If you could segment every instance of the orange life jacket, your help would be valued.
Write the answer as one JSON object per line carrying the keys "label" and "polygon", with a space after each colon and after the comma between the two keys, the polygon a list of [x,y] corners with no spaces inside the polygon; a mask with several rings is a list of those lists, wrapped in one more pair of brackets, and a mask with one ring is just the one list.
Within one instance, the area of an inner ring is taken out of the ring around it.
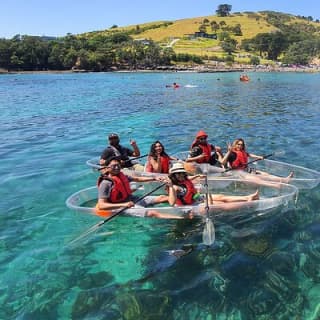
{"label": "orange life jacket", "polygon": [[231,167],[234,169],[236,169],[245,170],[247,167],[248,159],[248,155],[246,151],[242,150],[233,150],[233,151],[236,155],[236,159],[231,163]]}
{"label": "orange life jacket", "polygon": [[[168,173],[169,171],[169,166],[170,158],[166,156],[160,156],[161,169],[160,173]],[[147,172],[154,172],[153,168],[149,161],[148,161],[146,169]]]}
{"label": "orange life jacket", "polygon": [[177,197],[176,201],[176,205],[190,205],[194,203],[193,197],[197,192],[197,191],[194,185],[191,180],[187,179],[177,185],[180,186],[181,186],[187,189],[186,194],[182,197],[183,198]]}

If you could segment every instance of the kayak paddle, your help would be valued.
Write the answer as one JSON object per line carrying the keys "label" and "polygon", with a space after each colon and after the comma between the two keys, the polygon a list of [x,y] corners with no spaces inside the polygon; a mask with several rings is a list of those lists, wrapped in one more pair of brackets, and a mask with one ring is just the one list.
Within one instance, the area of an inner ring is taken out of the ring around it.
{"label": "kayak paddle", "polygon": [[[83,233],[78,237],[70,242],[69,241],[69,245],[71,245],[84,238],[88,236],[92,233],[94,232],[103,225],[114,218],[118,216],[126,210],[130,208],[125,207],[121,209],[112,214],[110,211],[110,214],[105,220],[101,221],[93,226]],[[134,201],[135,204],[156,191],[162,187],[166,184],[166,182],[161,184],[154,189],[148,192]],[[107,210],[103,210],[106,212],[107,214]]]}
{"label": "kayak paddle", "polygon": [[204,229],[202,235],[203,243],[208,246],[212,245],[214,243],[215,239],[215,232],[214,225],[212,221],[209,217],[209,200],[208,202],[209,196],[208,184],[207,169],[205,172],[206,176],[205,177],[206,197],[206,208],[205,206],[206,212],[206,220]]}

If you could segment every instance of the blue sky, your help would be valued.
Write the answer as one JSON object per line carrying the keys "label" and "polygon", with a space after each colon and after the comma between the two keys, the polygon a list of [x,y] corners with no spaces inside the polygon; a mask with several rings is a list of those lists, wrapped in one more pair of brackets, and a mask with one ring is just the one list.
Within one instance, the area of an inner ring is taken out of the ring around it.
{"label": "blue sky", "polygon": [[320,19],[320,0],[239,0],[235,1],[191,0],[163,0],[159,1],[145,0],[79,0],[75,1],[67,0],[56,0],[52,1],[38,0],[0,0],[1,13],[0,26],[0,38],[11,38],[17,34],[59,36],[64,36],[68,33],[74,34],[91,31],[107,29],[114,25],[122,26],[140,24],[140,23],[163,20],[175,20],[215,14],[218,5],[226,3],[232,5],[232,12],[269,10],[306,16],[311,16],[315,19]]}

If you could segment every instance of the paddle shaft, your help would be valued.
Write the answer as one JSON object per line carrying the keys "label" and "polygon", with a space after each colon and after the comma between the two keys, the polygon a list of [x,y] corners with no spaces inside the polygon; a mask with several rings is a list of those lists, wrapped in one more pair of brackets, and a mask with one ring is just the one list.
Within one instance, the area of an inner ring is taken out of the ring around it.
{"label": "paddle shaft", "polygon": [[202,235],[203,243],[206,245],[211,246],[214,242],[215,238],[215,234],[214,227],[212,220],[209,217],[209,198],[208,179],[206,174],[205,184],[206,190],[206,221],[204,229]]}
{"label": "paddle shaft", "polygon": [[[126,160],[123,162],[127,162],[135,160],[146,157],[149,155],[147,154],[137,157]],[[104,169],[106,166],[101,165],[101,168],[97,169],[99,170]]]}
{"label": "paddle shaft", "polygon": [[149,155],[147,154],[144,155],[136,157],[126,160],[125,161],[125,162],[129,162],[130,161],[135,160],[146,157]]}
{"label": "paddle shaft", "polygon": [[206,196],[206,209],[207,219],[209,215],[209,197],[208,182],[208,178],[206,173],[205,180]]}

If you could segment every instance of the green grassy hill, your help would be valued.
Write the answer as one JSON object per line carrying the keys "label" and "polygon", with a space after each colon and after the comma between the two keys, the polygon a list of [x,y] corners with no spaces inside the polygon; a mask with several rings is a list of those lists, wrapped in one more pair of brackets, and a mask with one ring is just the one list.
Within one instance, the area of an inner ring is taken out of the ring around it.
{"label": "green grassy hill", "polygon": [[[88,37],[93,34],[105,34],[122,31],[127,31],[135,39],[152,39],[163,47],[167,46],[171,46],[176,53],[186,53],[198,55],[204,57],[218,57],[225,54],[219,45],[220,40],[201,38],[192,38],[191,35],[198,31],[201,26],[205,28],[206,33],[219,35],[223,30],[221,28],[212,31],[211,24],[214,20],[219,26],[223,22],[225,28],[229,29],[237,25],[241,26],[242,35],[235,35],[231,32],[228,33],[237,41],[239,48],[243,39],[250,39],[261,33],[271,33],[279,30],[278,25],[279,20],[285,25],[300,26],[304,29],[310,28],[320,35],[320,23],[307,20],[307,19],[288,14],[269,11],[262,12],[250,12],[234,13],[226,17],[219,17],[215,15],[191,18],[173,21],[157,21],[138,25],[134,25],[123,27],[115,27],[102,31],[98,31],[85,34]],[[243,53],[240,49],[237,53],[238,59]]]}

